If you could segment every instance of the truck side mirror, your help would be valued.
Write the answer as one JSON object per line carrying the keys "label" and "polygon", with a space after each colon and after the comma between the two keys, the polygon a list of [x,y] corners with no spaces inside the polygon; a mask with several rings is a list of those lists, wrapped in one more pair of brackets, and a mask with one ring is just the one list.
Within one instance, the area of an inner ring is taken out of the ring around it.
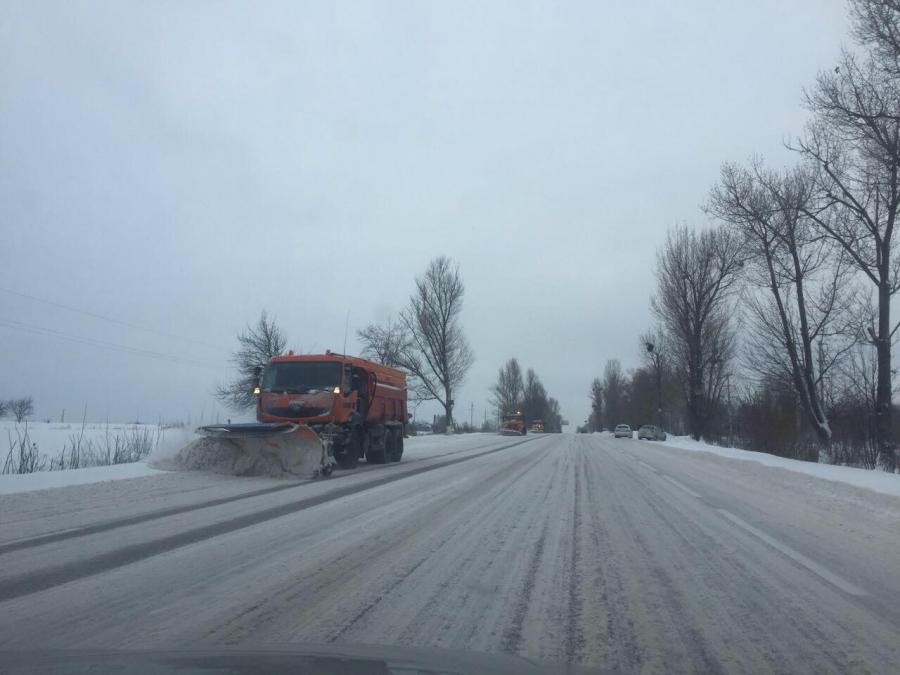
{"label": "truck side mirror", "polygon": [[262,367],[257,365],[254,369],[254,375],[258,380],[261,375],[262,371]]}

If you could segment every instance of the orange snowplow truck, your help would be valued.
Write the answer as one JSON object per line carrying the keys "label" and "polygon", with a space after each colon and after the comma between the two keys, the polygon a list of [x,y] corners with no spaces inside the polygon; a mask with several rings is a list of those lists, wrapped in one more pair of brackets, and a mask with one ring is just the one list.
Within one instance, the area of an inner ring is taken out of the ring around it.
{"label": "orange snowplow truck", "polygon": [[501,435],[526,435],[526,423],[523,415],[519,410],[505,415],[504,415],[500,430]]}
{"label": "orange snowplow truck", "polygon": [[338,465],[343,468],[354,468],[363,456],[369,463],[399,462],[402,456],[405,426],[408,421],[406,375],[402,371],[363,359],[325,351],[322,355],[294,355],[292,351],[286,355],[273,357],[259,373],[257,419],[263,423],[290,423],[305,425],[329,446]]}

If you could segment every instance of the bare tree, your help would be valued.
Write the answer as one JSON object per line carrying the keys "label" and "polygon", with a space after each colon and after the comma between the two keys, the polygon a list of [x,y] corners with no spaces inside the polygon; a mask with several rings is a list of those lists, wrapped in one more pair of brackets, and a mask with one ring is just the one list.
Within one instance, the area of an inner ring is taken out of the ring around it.
{"label": "bare tree", "polygon": [[237,377],[228,385],[218,385],[214,393],[217,399],[231,408],[237,410],[245,410],[256,405],[256,397],[253,390],[257,382],[256,368],[266,365],[270,358],[284,352],[286,345],[286,339],[282,331],[269,317],[264,309],[255,326],[248,325],[237,337],[239,345],[231,360],[238,370]]}
{"label": "bare tree", "polygon": [[[878,379],[876,403],[876,425],[881,463],[886,470],[893,471],[896,465],[892,423],[892,398],[891,347],[897,326],[891,327],[890,301],[899,288],[900,259],[893,237],[900,199],[900,81],[892,65],[879,60],[879,48],[877,43],[868,56],[862,59],[845,50],[835,70],[820,73],[814,87],[804,95],[813,116],[806,133],[793,147],[815,170],[815,196],[803,213],[845,250],[851,262],[874,287],[877,294],[877,322],[867,331],[877,353]],[[865,18],[865,3],[859,2],[853,4],[856,19]],[[857,32],[867,33],[866,23],[856,23]],[[897,19],[889,5],[883,5],[884,9]]]}
{"label": "bare tree", "polygon": [[766,169],[755,159],[750,168],[729,164],[723,166],[719,183],[712,190],[707,210],[736,228],[743,240],[750,265],[748,277],[755,287],[764,290],[763,296],[749,292],[746,297],[753,329],[748,333],[748,361],[761,378],[776,378],[792,388],[798,397],[806,418],[824,447],[830,444],[832,433],[823,396],[823,378],[853,343],[846,339],[834,350],[829,342],[845,334],[847,313],[851,296],[848,291],[849,271],[844,252],[832,241],[821,236],[807,215],[814,190],[815,179],[807,169],[795,169],[780,175]]}
{"label": "bare tree", "polygon": [[9,399],[7,406],[17,422],[22,422],[29,416],[33,414],[34,408],[33,398],[29,396],[19,398]]}
{"label": "bare tree", "polygon": [[651,368],[654,376],[656,400],[655,413],[657,424],[664,428],[665,424],[663,393],[663,380],[667,357],[666,351],[667,347],[664,332],[658,327],[647,332],[640,337],[640,341],[646,361]]}
{"label": "bare tree", "polygon": [[524,384],[522,399],[522,411],[526,425],[537,419],[543,420],[547,411],[548,402],[546,389],[533,369],[529,368],[526,373]]}
{"label": "bare tree", "polygon": [[869,46],[877,63],[888,73],[900,77],[900,0],[849,0],[850,14],[853,25],[853,33],[860,44]]}
{"label": "bare tree", "polygon": [[524,389],[522,373],[520,366],[516,358],[511,358],[499,371],[497,381],[491,389],[493,401],[500,415],[513,412],[521,407]]}
{"label": "bare tree", "polygon": [[409,336],[409,346],[404,352],[401,365],[419,380],[425,396],[439,402],[444,408],[448,429],[452,427],[453,392],[463,381],[474,360],[474,355],[462,331],[459,320],[464,294],[464,286],[457,267],[449,258],[442,256],[431,260],[424,274],[416,280],[416,289],[410,300],[408,308],[401,313],[400,319]]}
{"label": "bare tree", "polygon": [[548,433],[562,433],[562,416],[559,401],[553,397],[548,397],[546,409],[543,420],[544,424],[544,430]]}
{"label": "bare tree", "polygon": [[8,413],[9,409],[9,403],[5,400],[0,400],[0,418],[2,418]]}
{"label": "bare tree", "polygon": [[403,365],[403,354],[408,350],[410,339],[404,324],[393,319],[389,319],[382,324],[370,324],[356,333],[363,346],[361,355],[384,365],[397,368]]}
{"label": "bare tree", "polygon": [[391,367],[399,369],[405,372],[407,376],[407,389],[410,402],[414,405],[414,409],[424,401],[433,399],[432,395],[419,378],[406,367],[413,347],[411,338],[405,323],[390,318],[382,324],[370,324],[363,329],[358,331],[357,335],[363,345],[362,356]]}
{"label": "bare tree", "polygon": [[721,397],[728,362],[734,349],[734,338],[729,319],[729,302],[738,279],[737,273],[742,266],[740,241],[725,229],[712,229],[696,232],[680,226],[669,232],[666,242],[657,257],[657,292],[651,307],[668,334],[673,364],[683,386],[688,409],[688,419],[691,435],[698,440],[706,433],[711,416]]}
{"label": "bare tree", "polygon": [[604,401],[603,392],[603,384],[600,378],[595,378],[592,382],[590,394],[591,406],[591,411],[588,423],[589,430],[593,431],[602,429],[602,421]]}
{"label": "bare tree", "polygon": [[602,386],[605,406],[604,415],[610,428],[620,423],[624,423],[623,417],[626,411],[627,381],[618,359],[611,359],[606,362]]}

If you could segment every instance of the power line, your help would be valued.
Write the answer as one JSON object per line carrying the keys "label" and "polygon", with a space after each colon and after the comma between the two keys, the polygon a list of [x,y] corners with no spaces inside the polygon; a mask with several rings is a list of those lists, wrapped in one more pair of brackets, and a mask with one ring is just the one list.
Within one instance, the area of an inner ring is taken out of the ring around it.
{"label": "power line", "polygon": [[219,350],[228,351],[228,348],[200,340],[181,336],[111,317],[91,311],[78,308],[55,301],[42,298],[11,289],[0,287],[0,291],[13,295],[59,308],[133,329],[143,331],[167,338],[180,340]]}
{"label": "power line", "polygon": [[102,340],[69,334],[57,330],[0,317],[0,325],[32,334],[45,335],[70,342],[92,346],[97,348],[179,364],[192,365],[207,368],[213,368],[220,370],[222,366],[155,351],[132,347]]}

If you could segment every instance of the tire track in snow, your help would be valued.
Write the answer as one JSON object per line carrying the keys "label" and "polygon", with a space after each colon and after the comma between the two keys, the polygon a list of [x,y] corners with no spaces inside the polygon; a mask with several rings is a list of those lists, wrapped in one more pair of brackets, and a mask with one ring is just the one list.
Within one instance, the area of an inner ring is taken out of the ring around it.
{"label": "tire track in snow", "polygon": [[[454,589],[466,584],[467,579],[471,579],[471,564],[475,563],[484,552],[485,537],[482,528],[494,527],[502,533],[503,529],[495,524],[504,517],[508,508],[515,509],[516,495],[510,493],[523,477],[546,458],[542,453],[536,453],[525,463],[520,463],[511,474],[509,468],[501,468],[491,476],[486,476],[481,482],[454,498],[452,502],[437,509],[438,513],[451,512],[459,516],[445,535],[426,554],[425,559],[437,569],[430,570],[432,577],[443,566],[452,565],[452,569],[433,589],[424,605],[416,613],[421,622],[413,618],[397,637],[400,643],[417,644],[416,631],[430,618],[436,616]],[[378,603],[371,603],[360,620],[356,620],[364,635],[370,611],[377,609]],[[405,573],[398,583],[391,586],[392,591],[402,583],[413,583],[414,573],[421,565],[416,564],[414,568]],[[506,536],[492,542],[493,550],[500,550],[512,531],[507,529]],[[477,621],[471,621],[471,627],[468,632],[469,638],[477,632]],[[483,510],[478,508],[479,503],[490,506],[490,515],[486,517]],[[466,514],[455,509],[456,504],[465,508]],[[463,559],[458,561],[459,556],[464,550]],[[472,499],[473,494],[479,495],[476,499]],[[347,633],[348,626],[341,633]]]}
{"label": "tire track in snow", "polygon": [[[90,535],[202,509],[209,508],[289,490],[295,490],[310,484],[324,482],[320,479],[306,479],[287,482],[283,484],[195,503],[160,509],[125,517],[112,519],[31,537],[0,543],[0,555],[15,551],[79,537]],[[329,483],[334,483],[350,477],[374,472],[399,471],[405,476],[408,472],[403,470],[424,461],[430,461],[467,452],[471,452],[495,445],[496,441],[462,449],[433,455],[397,464],[395,463],[384,465],[364,465],[354,470],[340,470],[331,477],[326,479]],[[480,456],[485,453],[479,453],[472,456]],[[508,444],[502,447],[513,447]]]}
{"label": "tire track in snow", "polygon": [[531,597],[534,590],[536,578],[540,568],[549,529],[549,521],[545,519],[541,534],[532,551],[527,568],[526,574],[520,594],[510,625],[504,631],[501,642],[502,651],[507,652],[518,653],[522,645],[524,621],[531,602]]}
{"label": "tire track in snow", "polygon": [[325,493],[243,515],[202,527],[153,540],[130,545],[98,555],[62,565],[51,566],[35,571],[0,579],[0,602],[35,593],[83,578],[93,576],[192,544],[289,515],[344,497],[373,489],[394,482],[496,453],[532,441],[528,439],[475,454],[453,459],[356,485],[349,486]]}
{"label": "tire track in snow", "polygon": [[[513,483],[543,457],[538,448],[529,449],[528,460],[511,468],[507,465],[497,465],[449,498],[443,494],[416,503],[415,516],[407,514],[396,520],[388,519],[386,526],[376,527],[361,546],[347,548],[332,557],[323,557],[313,573],[299,577],[289,585],[281,588],[267,598],[206,632],[205,638],[219,643],[234,644],[252,637],[265,640],[290,641],[312,628],[315,641],[329,642],[339,640],[348,633],[357,632],[371,636],[365,629],[370,616],[402,584],[409,581],[424,563],[448,558],[440,555],[441,549],[461,532],[473,532],[472,519],[462,516],[470,510],[475,518],[477,504],[505,489],[506,483],[498,484],[497,477]],[[298,605],[318,613],[311,627],[305,618],[293,625],[280,628],[276,625]],[[455,517],[439,529],[423,530],[422,524],[446,519],[446,513]],[[386,508],[402,510],[402,505],[390,502]],[[403,642],[402,633],[392,632],[393,639]],[[351,582],[358,578],[361,584],[354,586]],[[381,574],[372,575],[372,570],[382,570]],[[371,515],[383,509],[378,505]],[[373,522],[383,518],[379,514]]]}
{"label": "tire track in snow", "polygon": [[581,559],[583,544],[581,537],[583,504],[582,503],[582,477],[583,455],[576,449],[569,450],[574,456],[574,460],[571,464],[574,474],[574,490],[572,504],[573,515],[569,546],[568,585],[568,609],[565,646],[566,659],[568,663],[581,661],[585,645],[585,637],[582,623],[583,605],[584,601],[581,595],[582,580]]}
{"label": "tire track in snow", "polygon": [[[598,624],[595,639],[590,642],[594,651],[589,655],[594,662],[601,661],[613,671],[636,672],[641,670],[642,656],[637,637],[637,629],[634,622],[634,612],[627,602],[628,598],[623,580],[627,572],[622,565],[621,553],[613,543],[610,534],[613,523],[613,510],[602,501],[610,499],[611,492],[608,484],[607,472],[600,472],[600,463],[596,457],[588,455],[585,474],[587,489],[587,511],[590,515],[589,533],[593,551],[593,590],[600,592],[593,604],[597,605],[597,611],[605,615],[602,628]],[[587,446],[589,452],[597,452],[589,437],[582,440],[582,447]]]}
{"label": "tire track in snow", "polygon": [[441,578],[441,582],[431,591],[425,604],[417,607],[398,638],[402,644],[419,644],[434,627],[435,617],[461,616],[463,607],[468,610],[466,622],[445,620],[441,630],[440,646],[493,651],[502,650],[494,639],[496,626],[504,627],[508,620],[508,614],[503,613],[505,598],[515,598],[515,579],[511,573],[516,562],[521,559],[519,542],[534,530],[534,516],[540,509],[551,489],[549,480],[538,498],[529,490],[536,475],[539,481],[550,474],[538,468],[553,459],[546,453],[536,453],[531,461],[518,472],[503,477],[503,483],[492,484],[491,489],[480,495],[478,501],[468,504],[464,527],[446,539],[438,550],[432,574]]}

